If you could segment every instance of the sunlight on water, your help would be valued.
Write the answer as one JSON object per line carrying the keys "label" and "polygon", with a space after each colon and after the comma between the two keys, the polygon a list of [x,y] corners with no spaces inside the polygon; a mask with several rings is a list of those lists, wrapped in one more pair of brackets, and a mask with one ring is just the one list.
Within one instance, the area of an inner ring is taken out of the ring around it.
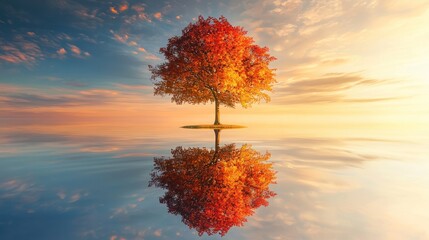
{"label": "sunlight on water", "polygon": [[[398,130],[386,131],[362,127],[357,129],[331,126],[326,128],[308,127],[300,129],[295,126],[251,126],[243,129],[223,129],[218,143],[221,150],[233,145],[236,152],[244,145],[261,156],[267,153],[274,169],[276,183],[268,186],[275,196],[268,199],[266,204],[256,204],[251,213],[244,209],[252,201],[241,195],[257,191],[251,183],[271,180],[256,180],[257,176],[247,170],[239,171],[228,177],[228,171],[238,171],[234,165],[206,178],[225,176],[223,182],[203,188],[204,192],[196,192],[208,210],[199,215],[195,215],[200,207],[187,203],[193,199],[185,188],[178,190],[174,184],[182,178],[171,179],[158,185],[163,187],[148,186],[154,166],[154,159],[165,160],[172,157],[171,150],[178,147],[203,152],[188,160],[192,162],[206,154],[213,160],[216,148],[213,130],[189,130],[170,125],[159,128],[147,128],[137,125],[72,125],[51,127],[39,125],[30,127],[2,128],[0,134],[0,239],[28,239],[36,236],[41,239],[218,239],[225,232],[225,239],[429,239],[427,227],[429,220],[429,191],[428,140],[423,131],[412,131]],[[179,203],[168,203],[166,190],[171,192],[174,187],[175,194],[189,200]],[[211,228],[210,221],[224,222],[221,228],[209,237],[203,226]],[[192,172],[203,174],[205,170],[194,166],[179,171]],[[243,206],[243,212],[233,212],[231,206]],[[215,215],[216,206],[229,214]],[[249,174],[245,184],[234,182],[244,178],[245,174]],[[238,155],[250,165],[249,155]],[[200,228],[195,228],[195,218],[199,220]],[[241,165],[245,168],[253,169],[257,166]],[[232,188],[226,187],[228,181],[232,181]],[[158,200],[164,196],[164,205]],[[232,215],[237,219],[223,218]],[[182,166],[186,166],[187,161],[181,161]],[[240,197],[243,205],[237,204]],[[205,183],[196,181],[197,186]]]}

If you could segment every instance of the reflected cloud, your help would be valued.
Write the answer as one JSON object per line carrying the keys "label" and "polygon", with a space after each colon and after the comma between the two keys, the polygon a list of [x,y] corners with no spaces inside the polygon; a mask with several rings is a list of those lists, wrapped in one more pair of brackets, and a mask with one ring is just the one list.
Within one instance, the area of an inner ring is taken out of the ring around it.
{"label": "reflected cloud", "polygon": [[219,130],[215,130],[215,149],[199,148],[195,147],[185,148],[179,146],[171,151],[172,157],[168,158],[162,157],[154,157],[154,163],[155,167],[153,171],[150,186],[155,186],[168,190],[160,200],[160,202],[166,204],[170,213],[182,216],[182,221],[191,228],[195,229],[200,236],[205,233],[209,235],[216,234],[225,235],[232,226],[241,226],[247,221],[247,217],[253,215],[254,211],[261,206],[268,206],[268,199],[276,194],[268,188],[270,184],[274,183],[275,175],[271,164],[266,162],[270,157],[270,153],[262,154],[247,145],[237,148],[234,143],[219,147]]}
{"label": "reflected cloud", "polygon": [[382,139],[353,139],[355,138],[347,139],[326,139],[322,138],[318,139],[316,138],[312,139],[300,138],[286,138],[281,140],[282,145],[275,145],[274,142],[272,146],[277,148],[276,152],[280,153],[283,158],[288,160],[287,162],[283,161],[275,164],[282,167],[291,167],[291,165],[298,168],[306,167],[313,168],[318,168],[331,169],[349,167],[360,167],[366,162],[384,159],[382,156],[376,155],[369,153],[363,153],[354,151],[347,148],[347,143],[350,141],[370,141],[382,143],[386,141]]}

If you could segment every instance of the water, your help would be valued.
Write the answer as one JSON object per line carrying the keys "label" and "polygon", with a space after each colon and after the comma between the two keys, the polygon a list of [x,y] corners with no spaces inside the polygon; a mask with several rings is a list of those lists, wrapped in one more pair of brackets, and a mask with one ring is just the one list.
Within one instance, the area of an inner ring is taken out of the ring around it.
{"label": "water", "polygon": [[[221,130],[218,149],[230,146],[236,153],[244,145],[256,153],[270,158],[264,164],[271,163],[275,182],[262,189],[276,193],[274,197],[262,198],[268,201],[268,206],[247,207],[252,213],[240,213],[233,219],[223,221],[225,235],[221,237],[218,231],[211,235],[206,232],[196,229],[197,223],[183,221],[184,215],[195,214],[196,209],[207,208],[214,200],[208,201],[203,206],[185,205],[192,199],[203,199],[191,196],[183,187],[181,196],[189,197],[186,202],[181,202],[189,211],[181,210],[170,214],[168,204],[159,201],[174,184],[173,178],[163,187],[149,186],[154,166],[154,159],[172,159],[171,150],[175,148],[204,150],[209,157],[217,151],[214,130],[196,130],[182,129],[177,126],[150,127],[134,126],[105,126],[89,125],[41,126],[2,128],[0,132],[0,239],[221,239],[429,239],[429,179],[428,142],[426,136],[346,130],[340,131],[321,129],[293,129],[288,126],[265,128],[250,127],[243,129]],[[229,215],[236,214],[229,205],[234,197],[245,196],[239,191],[250,191],[245,184],[238,191],[228,190],[230,194],[218,195],[219,205],[229,209]],[[206,172],[196,164],[182,170],[206,176],[214,176],[214,168]],[[199,214],[199,224],[222,223],[222,215],[216,214],[216,221],[204,221]],[[211,182],[207,188],[214,192],[224,188]],[[250,169],[249,165],[241,165],[247,170],[259,167],[255,162]],[[222,157],[224,162],[231,153],[224,151]],[[205,192],[204,198],[211,198]]]}

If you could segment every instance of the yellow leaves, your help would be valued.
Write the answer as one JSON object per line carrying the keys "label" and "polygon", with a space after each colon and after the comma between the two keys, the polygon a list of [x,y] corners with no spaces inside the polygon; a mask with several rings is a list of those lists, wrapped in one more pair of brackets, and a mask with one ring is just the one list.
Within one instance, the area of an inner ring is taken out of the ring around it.
{"label": "yellow leaves", "polygon": [[[218,19],[212,17],[204,18],[200,16],[197,22],[190,24],[182,31],[182,35],[170,38],[167,47],[160,49],[166,60],[163,64],[149,68],[152,73],[152,78],[155,82],[155,94],[169,94],[173,96],[172,100],[179,104],[183,102],[196,103],[205,103],[213,100],[212,92],[206,91],[203,86],[209,86],[217,92],[220,103],[230,107],[237,103],[246,107],[260,100],[268,100],[263,95],[263,91],[271,90],[271,85],[275,82],[274,75],[274,70],[269,68],[269,63],[276,59],[268,54],[268,48],[263,48],[253,44],[253,39],[240,27],[234,27],[223,17]],[[193,82],[199,82],[199,91],[190,91],[189,85]]]}

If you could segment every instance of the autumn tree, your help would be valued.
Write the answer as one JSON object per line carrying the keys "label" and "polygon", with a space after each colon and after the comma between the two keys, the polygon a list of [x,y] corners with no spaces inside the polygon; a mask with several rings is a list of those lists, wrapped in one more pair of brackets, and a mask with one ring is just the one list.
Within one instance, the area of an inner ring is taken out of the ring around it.
{"label": "autumn tree", "polygon": [[261,100],[270,101],[267,91],[272,91],[272,85],[275,81],[274,76],[274,69],[269,68],[269,63],[276,59],[268,53],[269,49],[255,44],[253,38],[246,35],[247,33],[242,27],[232,26],[225,17],[216,18],[210,17],[204,19],[201,15],[195,23],[191,23],[182,31],[182,35],[170,38],[166,47],[160,49],[160,53],[164,55],[165,62],[155,67],[149,66],[155,86],[155,95],[172,95],[171,100],[179,104],[186,103],[197,104],[211,102],[215,102],[215,125],[220,125],[219,106],[222,104],[229,107],[234,107],[238,103],[246,108],[252,104]]}
{"label": "autumn tree", "polygon": [[248,145],[237,148],[233,143],[222,147],[216,146],[214,150],[205,148],[184,148],[180,146],[171,151],[173,157],[167,158],[155,158],[154,162],[155,167],[152,173],[152,178],[150,184],[167,190],[164,195],[160,198],[160,202],[166,204],[170,213],[182,215],[182,221],[201,235],[205,233],[209,235],[218,233],[223,236],[228,232],[231,227],[243,225],[247,217],[253,214],[255,209],[263,205],[268,206],[268,199],[276,194],[269,189],[270,184],[274,182],[275,174],[270,163],[265,162],[271,157],[269,153],[261,154],[254,150]]}

